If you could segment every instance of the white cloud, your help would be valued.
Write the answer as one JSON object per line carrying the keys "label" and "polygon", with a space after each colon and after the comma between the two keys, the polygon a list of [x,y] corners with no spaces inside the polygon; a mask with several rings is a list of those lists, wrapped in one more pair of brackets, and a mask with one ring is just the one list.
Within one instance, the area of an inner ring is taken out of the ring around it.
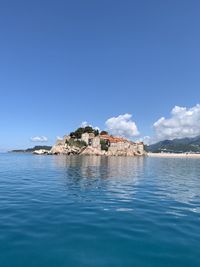
{"label": "white cloud", "polygon": [[151,144],[152,142],[152,138],[149,136],[146,136],[142,137],[135,141],[138,142],[142,142],[147,145]]}
{"label": "white cloud", "polygon": [[84,127],[89,126],[88,122],[87,121],[83,121],[80,126],[84,128]]}
{"label": "white cloud", "polygon": [[105,123],[108,131],[112,134],[117,136],[121,136],[129,138],[140,135],[136,125],[134,121],[132,121],[132,115],[130,114],[122,114],[124,115],[120,115],[117,117],[113,117],[108,119]]}
{"label": "white cloud", "polygon": [[200,135],[200,106],[198,103],[196,106],[189,108],[176,106],[172,109],[171,113],[171,117],[166,119],[167,118],[162,117],[157,121],[154,123],[153,127],[155,132],[155,136],[153,137],[154,141],[158,141],[167,139],[172,140],[170,139],[189,137],[194,137]]}
{"label": "white cloud", "polygon": [[86,121],[83,121],[80,126],[80,127],[84,127],[83,128],[87,126],[89,126],[96,130],[99,130],[100,132],[100,128],[96,126],[95,127],[90,124]]}
{"label": "white cloud", "polygon": [[97,126],[93,127],[94,129],[100,131],[100,128]]}
{"label": "white cloud", "polygon": [[59,136],[57,136],[56,139],[59,140],[63,140],[63,138]]}
{"label": "white cloud", "polygon": [[44,136],[33,136],[35,137],[31,137],[30,140],[33,142],[47,142],[48,140],[48,138]]}

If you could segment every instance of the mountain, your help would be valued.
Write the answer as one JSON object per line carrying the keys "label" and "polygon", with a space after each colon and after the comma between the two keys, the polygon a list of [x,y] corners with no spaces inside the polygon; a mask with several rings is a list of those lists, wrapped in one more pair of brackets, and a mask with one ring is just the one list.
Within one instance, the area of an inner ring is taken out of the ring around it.
{"label": "mountain", "polygon": [[36,147],[25,149],[13,150],[10,152],[25,153],[31,153],[35,151],[35,150],[39,150],[42,149],[50,151],[52,147],[50,146],[34,146]]}
{"label": "mountain", "polygon": [[187,152],[200,153],[200,136],[196,136],[198,137],[190,138],[186,138],[169,140],[165,140],[145,147],[146,151],[151,152],[155,152],[153,153],[160,152],[182,153]]}

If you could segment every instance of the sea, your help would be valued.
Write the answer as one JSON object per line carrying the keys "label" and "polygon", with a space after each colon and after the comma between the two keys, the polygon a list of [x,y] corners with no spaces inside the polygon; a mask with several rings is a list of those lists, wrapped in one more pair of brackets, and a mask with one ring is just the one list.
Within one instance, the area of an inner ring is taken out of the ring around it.
{"label": "sea", "polygon": [[142,267],[200,267],[200,159],[184,158],[117,157],[79,156],[40,156],[28,154],[8,153],[1,153],[0,158],[0,267]]}

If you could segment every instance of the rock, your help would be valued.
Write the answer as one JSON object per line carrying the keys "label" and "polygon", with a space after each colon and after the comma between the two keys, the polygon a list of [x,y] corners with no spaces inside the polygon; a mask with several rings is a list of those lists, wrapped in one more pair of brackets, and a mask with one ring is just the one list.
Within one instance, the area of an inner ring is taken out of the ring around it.
{"label": "rock", "polygon": [[40,150],[36,150],[32,153],[36,155],[42,155],[47,154],[50,152],[48,150],[42,149],[38,149]]}
{"label": "rock", "polygon": [[81,155],[94,155],[98,156],[105,155],[105,151],[103,151],[99,149],[89,146],[85,148],[80,154]]}
{"label": "rock", "polygon": [[80,154],[82,150],[83,149],[76,146],[71,146],[67,144],[57,144],[53,146],[50,152],[50,154],[56,155],[59,154],[64,154],[69,155]]}

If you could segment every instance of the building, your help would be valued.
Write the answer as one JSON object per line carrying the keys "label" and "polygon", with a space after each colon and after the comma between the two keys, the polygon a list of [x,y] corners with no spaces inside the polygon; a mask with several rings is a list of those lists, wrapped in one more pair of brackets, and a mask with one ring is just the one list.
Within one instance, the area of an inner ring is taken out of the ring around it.
{"label": "building", "polygon": [[101,149],[100,142],[100,138],[99,136],[95,136],[94,133],[83,133],[81,137],[81,140],[85,142],[88,146],[92,146],[94,148]]}
{"label": "building", "polygon": [[95,136],[94,133],[83,133],[81,139],[83,141],[90,147],[98,150],[101,151],[101,140],[104,140],[106,144],[107,148],[107,152],[105,152],[109,155],[129,156],[140,155],[144,155],[144,144],[141,142],[133,142],[121,137],[116,137],[108,135],[101,135]]}
{"label": "building", "polygon": [[105,141],[106,141],[108,148],[108,153],[111,155],[133,155],[143,155],[144,153],[144,145],[142,142],[136,143],[120,137],[115,137],[108,135],[100,135],[100,139],[102,139]]}

